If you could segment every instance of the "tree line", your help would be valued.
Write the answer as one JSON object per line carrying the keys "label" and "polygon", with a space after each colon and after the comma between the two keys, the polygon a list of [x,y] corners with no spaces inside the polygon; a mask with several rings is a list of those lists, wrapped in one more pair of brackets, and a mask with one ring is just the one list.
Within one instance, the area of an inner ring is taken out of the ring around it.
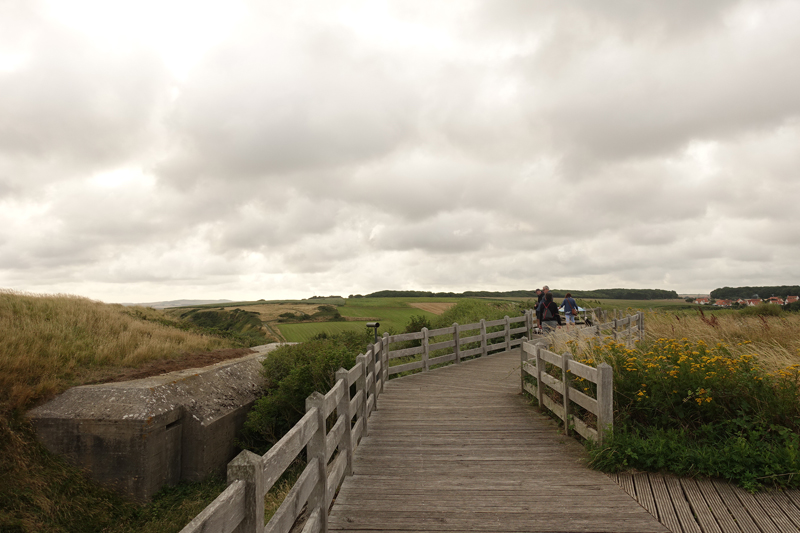
{"label": "tree line", "polygon": [[796,296],[800,295],[800,286],[758,286],[754,287],[748,286],[743,287],[728,287],[718,288],[711,291],[710,296],[712,299],[735,300],[740,298],[744,299],[759,298],[764,299],[774,296],[784,299],[788,296]]}
{"label": "tree line", "polygon": [[[574,290],[563,290],[551,289],[554,297],[559,298],[564,297],[568,291],[576,298],[589,299],[613,299],[638,300],[679,299],[677,292],[658,289],[635,289],[613,288],[586,291]],[[367,297],[376,298],[399,297],[405,298],[416,297],[446,297],[450,298],[485,297],[513,297],[536,298],[535,290],[489,291],[466,291],[461,293],[445,292],[384,290],[372,293],[365,296],[357,295],[352,297]]]}

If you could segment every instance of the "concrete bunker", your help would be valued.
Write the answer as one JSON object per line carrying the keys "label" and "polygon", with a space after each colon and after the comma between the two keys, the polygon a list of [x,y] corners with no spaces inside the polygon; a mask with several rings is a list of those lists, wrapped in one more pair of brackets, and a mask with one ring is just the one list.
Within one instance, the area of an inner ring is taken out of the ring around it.
{"label": "concrete bunker", "polygon": [[214,473],[224,476],[227,464],[237,453],[234,437],[245,421],[247,413],[262,391],[261,359],[280,344],[271,344],[253,348],[258,353],[200,368],[183,370],[148,378],[122,382],[74,387],[29,413],[39,439],[49,451],[65,456],[79,467],[87,469],[93,479],[139,501],[148,501],[163,485],[173,485],[182,480],[199,481]]}

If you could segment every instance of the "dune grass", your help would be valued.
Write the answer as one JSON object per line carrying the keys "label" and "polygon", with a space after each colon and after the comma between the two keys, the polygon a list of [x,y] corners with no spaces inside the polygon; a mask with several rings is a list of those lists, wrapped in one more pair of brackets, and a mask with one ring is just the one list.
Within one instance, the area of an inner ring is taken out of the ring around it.
{"label": "dune grass", "polygon": [[178,531],[226,486],[219,480],[178,486],[165,490],[148,506],[139,506],[90,481],[82,472],[46,450],[37,442],[30,426],[23,414],[25,410],[72,386],[90,382],[116,368],[134,368],[151,361],[176,357],[185,352],[207,351],[235,346],[232,340],[180,329],[183,325],[154,309],[105,304],[69,295],[39,296],[4,290],[0,292],[0,478],[0,532],[97,532],[122,533],[149,531]]}
{"label": "dune grass", "polygon": [[185,352],[204,351],[233,347],[233,341],[178,329],[179,322],[154,309],[105,304],[79,297],[66,295],[41,296],[2,290],[0,294],[0,412],[26,408],[71,386],[91,382],[99,372],[111,368],[133,368],[150,361],[175,357]]}

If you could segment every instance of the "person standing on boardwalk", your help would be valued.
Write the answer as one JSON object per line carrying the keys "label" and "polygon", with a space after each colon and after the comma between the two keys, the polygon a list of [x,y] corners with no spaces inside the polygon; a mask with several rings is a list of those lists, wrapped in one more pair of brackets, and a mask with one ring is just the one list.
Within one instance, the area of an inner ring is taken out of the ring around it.
{"label": "person standing on boardwalk", "polygon": [[535,308],[537,323],[538,326],[541,330],[541,322],[540,307],[543,297],[543,293],[541,289],[537,288],[535,292],[537,296],[537,302]]}
{"label": "person standing on boardwalk", "polygon": [[571,293],[567,293],[564,299],[562,304],[564,311],[565,315],[565,319],[566,325],[575,325],[575,318],[578,313],[578,306],[575,300],[571,297]]}
{"label": "person standing on boardwalk", "polygon": [[536,288],[537,300],[536,313],[538,325],[541,330],[542,327],[542,315],[541,317],[542,304],[545,294],[549,293],[549,286],[545,285],[542,290]]}
{"label": "person standing on boardwalk", "polygon": [[544,294],[543,302],[540,306],[541,312],[541,324],[544,332],[554,331],[556,327],[561,326],[561,321],[558,307],[553,300],[553,295],[549,291]]}

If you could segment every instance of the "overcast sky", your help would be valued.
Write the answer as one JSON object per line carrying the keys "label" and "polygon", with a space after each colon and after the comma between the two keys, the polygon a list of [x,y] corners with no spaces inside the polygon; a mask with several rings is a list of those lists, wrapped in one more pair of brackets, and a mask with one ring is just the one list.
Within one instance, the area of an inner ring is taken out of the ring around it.
{"label": "overcast sky", "polygon": [[800,1],[495,0],[424,1],[0,0],[0,288],[39,293],[70,293],[108,302],[145,302],[183,298],[269,299],[407,289],[442,291],[533,289],[544,284],[564,289],[657,288],[700,294],[721,286],[798,284],[800,269]]}

